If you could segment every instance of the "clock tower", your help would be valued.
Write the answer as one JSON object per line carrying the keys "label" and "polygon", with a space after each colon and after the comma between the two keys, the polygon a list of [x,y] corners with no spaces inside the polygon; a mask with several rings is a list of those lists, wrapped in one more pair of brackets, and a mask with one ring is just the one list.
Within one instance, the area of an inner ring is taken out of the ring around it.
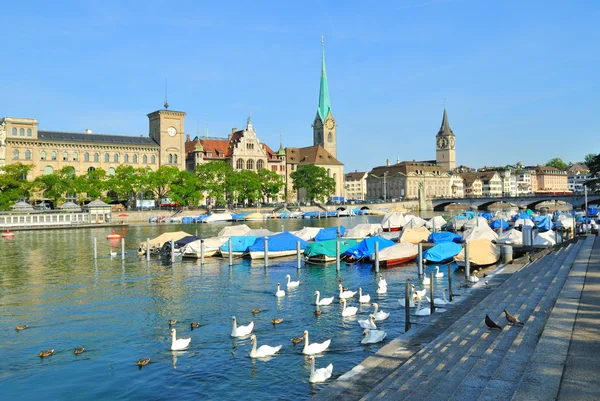
{"label": "clock tower", "polygon": [[326,70],[324,51],[324,42],[322,38],[322,70],[320,84],[320,88],[319,103],[316,117],[313,123],[313,142],[315,146],[320,145],[337,159],[337,139],[336,135],[337,125],[331,111],[331,105],[329,97],[328,84]]}
{"label": "clock tower", "polygon": [[184,121],[186,113],[177,111],[168,110],[168,106],[165,102],[165,109],[156,111],[147,115],[149,119],[149,126],[150,136],[154,141],[160,145],[159,161],[158,166],[176,166],[181,170],[185,170],[185,146]]}
{"label": "clock tower", "polygon": [[448,120],[446,108],[444,108],[443,118],[441,126],[436,136],[436,164],[449,171],[453,170],[456,166],[456,160],[455,137]]}

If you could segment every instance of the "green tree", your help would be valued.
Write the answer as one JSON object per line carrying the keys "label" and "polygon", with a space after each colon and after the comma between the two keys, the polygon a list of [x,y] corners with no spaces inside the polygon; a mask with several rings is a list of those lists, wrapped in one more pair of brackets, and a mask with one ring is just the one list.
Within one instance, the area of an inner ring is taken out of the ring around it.
{"label": "green tree", "polygon": [[200,181],[197,175],[184,170],[179,172],[179,173],[175,180],[171,183],[169,193],[169,198],[180,205],[191,206],[197,206],[199,202],[203,197],[203,189]]}
{"label": "green tree", "polygon": [[172,183],[176,181],[180,171],[176,166],[161,166],[155,171],[148,172],[148,185],[147,189],[151,190],[155,198],[160,201],[163,198],[169,197],[169,190]]}
{"label": "green tree", "polygon": [[133,166],[121,165],[115,169],[115,175],[109,176],[107,184],[110,189],[115,195],[118,201],[128,199],[135,194],[136,185],[135,185],[138,178],[136,175],[136,170]]}
{"label": "green tree", "polygon": [[33,165],[25,165],[21,163],[11,163],[0,168],[0,210],[9,210],[12,205],[21,199],[29,198],[32,183],[27,180],[27,176],[34,167]]}
{"label": "green tree", "polygon": [[261,185],[261,192],[265,199],[274,198],[280,192],[284,185],[284,181],[282,177],[274,171],[268,170],[263,168],[258,171],[258,175],[260,179]]}
{"label": "green tree", "polygon": [[239,178],[239,199],[246,199],[250,202],[255,202],[259,199],[261,192],[261,181],[257,173],[253,171],[247,170],[242,170],[236,173]]}
{"label": "green tree", "polygon": [[327,171],[323,168],[312,165],[306,165],[300,167],[290,175],[293,181],[293,186],[297,191],[302,188],[306,190],[306,197],[312,201],[316,200],[323,201],[334,193],[336,185],[335,180],[327,175]]}
{"label": "green tree", "polygon": [[233,168],[227,163],[223,161],[215,161],[196,166],[196,173],[201,182],[201,186],[211,200],[212,204],[222,204],[226,203],[226,195],[230,190],[230,180],[227,179],[233,174]]}
{"label": "green tree", "polygon": [[41,199],[51,199],[55,207],[61,202],[64,202],[66,192],[72,188],[72,184],[75,179],[74,169],[67,165],[60,170],[51,174],[37,176],[33,183],[33,188],[34,188],[41,193]]}
{"label": "green tree", "polygon": [[593,191],[600,191],[600,154],[597,154],[587,165],[590,170],[590,176],[595,177],[585,183]]}
{"label": "green tree", "polygon": [[589,169],[590,164],[592,164],[597,155],[592,153],[588,154],[584,157],[583,165],[584,163]]}
{"label": "green tree", "polygon": [[549,166],[562,170],[565,170],[569,168],[569,165],[566,163],[560,158],[553,158],[546,162],[546,165]]}

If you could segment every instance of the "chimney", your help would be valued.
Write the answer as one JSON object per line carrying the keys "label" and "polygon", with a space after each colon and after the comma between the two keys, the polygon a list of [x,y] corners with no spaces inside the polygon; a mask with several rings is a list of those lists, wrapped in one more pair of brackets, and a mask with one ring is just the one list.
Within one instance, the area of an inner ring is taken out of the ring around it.
{"label": "chimney", "polygon": [[190,134],[187,134],[186,137],[186,141],[188,142],[192,141],[191,140]]}
{"label": "chimney", "polygon": [[88,129],[85,130],[85,133],[88,134],[92,134],[92,130],[88,128]]}
{"label": "chimney", "polygon": [[390,166],[390,159],[387,159],[386,162],[386,166]]}
{"label": "chimney", "polygon": [[233,134],[239,130],[236,128],[232,128],[231,134],[232,133]]}

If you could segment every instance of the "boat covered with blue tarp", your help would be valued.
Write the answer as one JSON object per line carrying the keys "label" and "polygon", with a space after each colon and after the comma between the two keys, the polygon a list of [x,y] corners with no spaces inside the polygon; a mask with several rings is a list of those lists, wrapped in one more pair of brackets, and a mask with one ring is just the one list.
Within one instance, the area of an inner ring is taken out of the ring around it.
{"label": "boat covered with blue tarp", "polygon": [[[233,236],[230,237],[232,245],[231,247],[233,255],[240,256],[247,252],[249,247],[254,244],[259,236]],[[220,251],[222,255],[229,255],[229,240],[220,247]]]}
{"label": "boat covered with blue tarp", "polygon": [[430,234],[428,238],[428,242],[436,244],[443,242],[447,242],[462,243],[462,236],[451,232],[443,231],[441,232],[437,232]]}
{"label": "boat covered with blue tarp", "polygon": [[536,216],[533,218],[533,222],[535,223],[538,230],[547,231],[551,229],[552,223],[550,217],[551,216],[545,215],[543,216]]}
{"label": "boat covered with blue tarp", "polygon": [[[325,228],[321,229],[314,238],[314,241],[323,241],[335,239],[337,238],[337,232],[338,226],[333,226],[335,227]],[[342,237],[346,231],[345,227],[343,226],[339,226],[340,234],[339,236]]]}
{"label": "boat covered with blue tarp", "polygon": [[509,225],[507,221],[504,219],[498,219],[491,222],[490,226],[493,229],[503,228],[501,229],[508,229]]}
{"label": "boat covered with blue tarp", "polygon": [[379,250],[381,250],[394,245],[395,243],[392,241],[378,236],[368,237],[364,239],[359,243],[355,246],[350,248],[345,251],[345,255],[354,259],[357,260],[364,258],[369,258],[375,251],[375,243],[378,243]]}
{"label": "boat covered with blue tarp", "polygon": [[462,246],[456,243],[452,242],[442,242],[437,244],[423,253],[423,258],[425,262],[430,263],[448,263],[452,261],[454,257],[459,254],[462,249]]}
{"label": "boat covered with blue tarp", "polygon": [[346,250],[357,245],[358,241],[354,239],[345,239],[333,239],[317,242],[310,243],[304,251],[307,262],[320,264],[332,262],[336,261],[336,242],[339,241],[340,247],[340,255],[342,260],[345,255]]}
{"label": "boat covered with blue tarp", "polygon": [[[268,237],[268,257],[279,257],[293,255],[296,253],[297,242],[300,242],[300,249],[303,250],[308,246],[308,242],[303,240],[297,236],[288,232],[283,232]],[[259,237],[252,245],[248,247],[248,251],[246,255],[253,259],[257,259],[264,258],[265,250],[265,237]]]}

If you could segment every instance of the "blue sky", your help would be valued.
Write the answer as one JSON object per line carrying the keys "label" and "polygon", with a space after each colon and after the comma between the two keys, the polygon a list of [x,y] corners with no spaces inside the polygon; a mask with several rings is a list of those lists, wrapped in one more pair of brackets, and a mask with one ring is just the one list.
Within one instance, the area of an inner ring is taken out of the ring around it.
{"label": "blue sky", "polygon": [[81,132],[90,127],[96,133],[148,135],[147,114],[162,107],[166,77],[170,108],[187,112],[186,133],[216,136],[226,136],[233,127],[243,128],[249,112],[260,139],[277,149],[281,130],[285,146],[308,146],[312,144],[311,124],[316,114],[320,79],[321,35],[325,35],[326,59],[332,110],[338,124],[338,157],[346,166],[346,171],[368,170],[389,160],[435,159],[435,136],[440,126],[445,98],[452,128],[457,138],[457,163],[475,167],[516,163],[537,164],[556,156],[568,161],[579,161],[588,153],[600,153],[599,95],[600,34],[597,28],[600,3],[593,1],[495,1],[470,0],[298,1],[245,1],[217,2],[195,1],[11,2],[3,5],[2,62],[0,66],[0,116],[36,117],[41,129]]}

